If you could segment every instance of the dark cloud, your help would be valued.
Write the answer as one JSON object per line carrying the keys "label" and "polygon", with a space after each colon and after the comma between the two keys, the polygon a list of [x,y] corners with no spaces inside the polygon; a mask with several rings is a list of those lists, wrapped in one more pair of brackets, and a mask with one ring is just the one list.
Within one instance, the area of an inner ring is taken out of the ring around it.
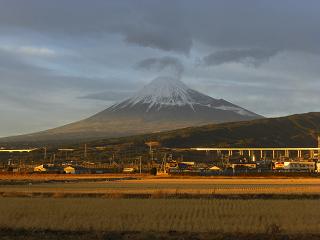
{"label": "dark cloud", "polygon": [[254,66],[257,67],[263,63],[267,61],[272,57],[276,55],[278,51],[276,50],[254,49],[232,49],[228,50],[223,50],[217,51],[209,55],[204,57],[202,61],[204,65],[209,66],[214,66],[232,62],[241,63]]}
{"label": "dark cloud", "polygon": [[164,71],[169,75],[177,76],[179,79],[184,70],[184,67],[182,63],[178,58],[165,56],[167,57],[157,58],[148,58],[141,61],[137,63],[135,67],[136,69],[149,70],[155,70],[158,72]]}
{"label": "dark cloud", "polygon": [[183,26],[183,14],[180,10],[181,4],[178,2],[173,2],[168,6],[157,0],[152,3],[146,0],[134,2],[128,0],[122,1],[103,1],[97,0],[89,2],[85,0],[56,1],[40,0],[31,0],[28,2],[22,2],[18,0],[13,0],[5,3],[5,7],[0,8],[0,25],[6,29],[9,27],[21,28],[52,35],[65,35],[79,38],[86,38],[88,35],[98,37],[104,37],[109,34],[121,34],[125,42],[139,46],[155,48],[167,51],[172,51],[185,54],[188,54],[192,46],[192,38],[187,28]]}
{"label": "dark cloud", "polygon": [[228,1],[222,0],[211,1],[207,0],[193,1],[178,0],[172,1],[153,0],[129,1],[130,0],[118,1],[114,0],[106,1],[97,0],[93,1],[79,0],[71,0],[67,1],[33,0],[26,1],[12,0],[8,1],[2,0],[0,10],[0,26],[4,29],[20,28],[50,34],[60,34],[79,38],[84,38],[88,36],[104,37],[106,34],[115,33],[121,34],[125,41],[141,46],[155,48],[167,51],[172,51],[185,54],[189,54],[194,42],[200,42],[212,46],[226,49],[249,48],[289,50],[297,51],[320,52],[320,33],[318,26],[320,19],[318,12],[320,2],[316,0],[310,0],[304,3],[300,0],[268,1],[245,0],[241,1],[233,0]]}
{"label": "dark cloud", "polygon": [[134,27],[130,27],[130,31],[125,32],[125,40],[126,42],[135,44],[146,47],[156,48],[167,51],[174,51],[180,53],[189,54],[192,45],[192,41],[190,38],[180,39],[168,38],[168,36],[174,37],[177,33],[176,31],[172,31],[172,29],[162,30],[156,29],[152,26],[144,28],[140,26],[137,26],[136,29]]}

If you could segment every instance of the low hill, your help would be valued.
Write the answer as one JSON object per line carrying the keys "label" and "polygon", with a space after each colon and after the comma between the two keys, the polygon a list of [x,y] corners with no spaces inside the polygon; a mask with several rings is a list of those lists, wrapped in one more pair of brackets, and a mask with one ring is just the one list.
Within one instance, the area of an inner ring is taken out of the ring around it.
{"label": "low hill", "polygon": [[[130,146],[130,148],[138,149],[145,148],[145,141],[159,141],[162,147],[175,148],[204,147],[226,147],[228,146],[239,147],[313,147],[317,146],[317,138],[320,128],[320,112],[315,113],[298,114],[285,117],[263,119],[217,124],[212,124],[199,127],[191,127],[171,131],[125,137],[91,141],[85,140],[82,141],[76,140],[64,142],[52,142],[47,144],[54,147],[68,146],[78,148],[83,148],[83,144],[86,143],[90,146],[94,147],[101,146],[108,146],[112,149],[117,149],[120,147],[124,150]],[[37,143],[21,143],[9,144],[6,146],[22,146],[26,147],[33,146],[44,146],[42,141]]]}
{"label": "low hill", "polygon": [[306,147],[317,146],[317,137],[320,127],[320,113],[310,113],[293,115],[285,117],[253,120],[229,123],[207,125],[200,127],[192,127],[171,131],[145,135],[114,139],[96,141],[91,143],[93,145],[107,145],[132,143],[137,144],[144,144],[145,141],[159,141],[163,147],[179,148],[198,147],[220,146],[251,147],[291,147],[304,146]]}

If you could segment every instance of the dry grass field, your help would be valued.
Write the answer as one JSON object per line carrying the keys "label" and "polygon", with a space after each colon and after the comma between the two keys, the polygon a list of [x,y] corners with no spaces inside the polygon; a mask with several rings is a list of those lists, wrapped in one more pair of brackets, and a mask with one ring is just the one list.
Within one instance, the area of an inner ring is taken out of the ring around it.
{"label": "dry grass field", "polygon": [[76,231],[113,231],[166,232],[170,231],[185,232],[255,233],[277,232],[287,234],[307,233],[320,234],[320,206],[317,200],[231,200],[169,199],[102,199],[92,198],[72,199],[38,198],[34,199],[28,198],[0,198],[0,229],[9,229],[45,230]]}
{"label": "dry grass field", "polygon": [[143,174],[143,175],[121,174],[115,173],[117,174],[37,174],[33,174],[13,173],[0,173],[0,182],[3,181],[29,181],[33,182],[33,181],[37,182],[42,181],[71,181],[92,180],[90,181],[104,179],[116,178],[137,177],[146,177],[149,175]]}
{"label": "dry grass field", "polygon": [[82,181],[72,180],[42,182],[40,181],[23,181],[18,183],[14,181],[6,182],[2,182],[0,189],[0,196],[52,196],[57,197],[80,196],[86,196],[117,197],[135,195],[156,197],[181,196],[185,195],[198,196],[202,196],[237,195],[251,194],[256,195],[261,194],[268,195],[307,195],[320,196],[320,179],[316,178],[282,178],[277,179],[259,178],[191,178],[185,179],[181,178],[177,179],[165,178],[146,178],[126,180],[111,179],[99,179]]}
{"label": "dry grass field", "polygon": [[320,198],[320,178],[200,178],[178,178],[125,175],[98,175],[94,176],[80,175],[11,175],[11,178],[0,177],[0,239],[92,239],[201,239],[205,240],[210,239],[247,239],[281,239],[320,239],[320,207],[318,203]]}

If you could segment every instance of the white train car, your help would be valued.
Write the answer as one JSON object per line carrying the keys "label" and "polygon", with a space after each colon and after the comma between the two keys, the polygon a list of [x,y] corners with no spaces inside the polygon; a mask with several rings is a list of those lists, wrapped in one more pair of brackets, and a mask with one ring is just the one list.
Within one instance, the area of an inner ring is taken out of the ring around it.
{"label": "white train car", "polygon": [[316,170],[316,166],[315,162],[299,161],[295,161],[291,162],[284,162],[283,167],[284,170],[295,172],[314,172]]}

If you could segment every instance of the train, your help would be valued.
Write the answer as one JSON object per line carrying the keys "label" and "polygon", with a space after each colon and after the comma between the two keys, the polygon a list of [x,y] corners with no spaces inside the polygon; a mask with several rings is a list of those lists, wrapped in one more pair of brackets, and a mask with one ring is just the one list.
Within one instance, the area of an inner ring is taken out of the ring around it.
{"label": "train", "polygon": [[298,172],[314,172],[318,171],[317,167],[320,166],[314,162],[308,161],[286,161],[282,162],[275,162],[274,165],[273,170],[279,171]]}

